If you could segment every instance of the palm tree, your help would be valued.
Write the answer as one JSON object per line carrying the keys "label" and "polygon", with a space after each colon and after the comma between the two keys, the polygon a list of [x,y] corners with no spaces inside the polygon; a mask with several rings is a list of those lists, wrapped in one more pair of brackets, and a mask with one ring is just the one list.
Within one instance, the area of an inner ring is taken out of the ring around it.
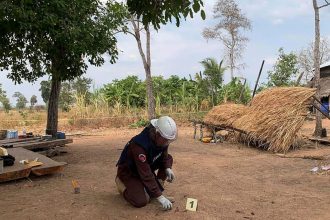
{"label": "palm tree", "polygon": [[223,60],[218,64],[215,58],[207,58],[200,62],[203,65],[204,69],[203,75],[205,76],[205,80],[207,81],[209,93],[211,96],[213,106],[217,104],[218,100],[217,99],[217,95],[220,90],[222,86],[223,80],[223,75],[226,68],[222,67],[223,61]]}

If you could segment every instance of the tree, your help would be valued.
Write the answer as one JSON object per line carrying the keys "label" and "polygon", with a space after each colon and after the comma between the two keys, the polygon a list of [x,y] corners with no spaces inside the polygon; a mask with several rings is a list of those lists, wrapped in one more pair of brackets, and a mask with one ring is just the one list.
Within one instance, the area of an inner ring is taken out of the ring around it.
{"label": "tree", "polygon": [[[314,76],[314,42],[312,42],[305,48],[300,51],[297,55],[298,59],[299,71],[301,72],[299,77],[298,78],[297,84],[298,86],[302,79],[304,83],[306,83],[311,80]],[[326,62],[330,61],[330,43],[328,39],[326,38],[321,38],[320,43],[320,64],[326,63]]]}
{"label": "tree", "polygon": [[11,108],[11,106],[8,98],[6,97],[2,97],[0,102],[1,102],[6,113],[8,113]]}
{"label": "tree", "polygon": [[8,113],[11,108],[10,103],[8,97],[7,99],[6,91],[2,89],[2,84],[0,84],[0,102],[2,105],[5,111],[6,112]]}
{"label": "tree", "polygon": [[[330,3],[326,0],[324,0],[325,4],[318,6],[317,0],[313,0],[313,5],[315,16],[315,31],[314,52],[314,62],[315,78],[314,83],[315,81],[316,93],[316,98],[320,99],[320,22],[319,9],[330,5]],[[316,112],[316,124],[315,128],[314,135],[320,137],[322,133],[322,117],[321,112],[317,111]],[[320,109],[320,105],[318,102],[317,105]]]}
{"label": "tree", "polygon": [[28,102],[26,98],[23,94],[19,92],[15,92],[13,96],[14,98],[18,98],[16,100],[16,108],[19,109],[23,109],[27,106],[26,105]]}
{"label": "tree", "polygon": [[268,80],[267,87],[282,86],[290,86],[295,84],[295,80],[294,80],[298,72],[297,61],[297,56],[292,52],[288,54],[285,54],[283,48],[279,48],[279,56],[274,66],[273,65],[273,70],[269,71],[268,72]]}
{"label": "tree", "polygon": [[223,80],[223,74],[225,70],[226,69],[222,67],[223,60],[218,64],[215,58],[207,58],[200,62],[202,64],[204,68],[203,75],[204,75],[206,80],[207,80],[207,84],[209,93],[211,96],[212,104],[213,106],[217,104],[218,103],[217,96],[222,86]]}
{"label": "tree", "polygon": [[18,84],[25,80],[32,82],[42,76],[49,74],[51,78],[51,84],[50,95],[48,101],[48,112],[46,133],[55,136],[57,132],[58,118],[58,101],[60,92],[61,82],[66,80],[70,80],[81,75],[86,72],[87,67],[86,60],[91,64],[97,66],[102,65],[105,61],[102,55],[107,52],[110,56],[110,62],[114,63],[117,58],[118,53],[114,33],[123,28],[123,23],[122,4],[111,1],[108,1],[106,7],[97,0],[73,0],[69,1],[55,0],[41,0],[19,1],[3,0],[0,4],[0,69],[12,70],[7,76]]}
{"label": "tree", "polygon": [[143,81],[139,80],[137,76],[129,76],[124,79],[120,80],[114,80],[112,83],[105,85],[102,91],[107,99],[110,106],[114,106],[118,104],[125,106],[128,108],[132,107],[130,106],[140,107],[144,107],[145,105],[145,85],[141,82]]}
{"label": "tree", "polygon": [[200,9],[203,5],[203,0],[192,0],[194,1],[187,0],[173,1],[165,0],[167,1],[153,0],[138,0],[140,1],[132,0],[127,0],[127,4],[130,14],[137,17],[137,19],[141,19],[144,26],[149,26],[151,23],[156,30],[160,29],[160,24],[165,24],[172,21],[173,17],[176,21],[176,25],[179,26],[180,24],[180,19],[182,18],[186,19],[189,14],[192,19],[194,13],[200,12],[203,19],[205,19],[205,11]]}
{"label": "tree", "polygon": [[[146,88],[147,92],[148,108],[148,116],[149,120],[156,118],[155,105],[155,97],[154,97],[152,80],[151,71],[151,60],[150,39],[150,33],[149,26],[147,23],[141,30],[140,25],[140,21],[139,20],[135,20],[133,16],[131,18],[131,22],[133,26],[133,29],[134,33],[132,33],[136,40],[138,47],[139,52],[142,60],[146,76]],[[143,30],[145,30],[146,34],[146,40],[145,45],[146,51],[144,51],[142,47],[141,37],[140,33],[142,29]]]}
{"label": "tree", "polygon": [[37,102],[37,96],[36,95],[32,95],[30,99],[30,104],[32,109],[33,108]]}
{"label": "tree", "polygon": [[84,98],[85,103],[90,103],[91,96],[91,92],[89,91],[91,87],[92,81],[92,79],[90,78],[83,77],[79,77],[77,78],[71,82],[70,82],[72,86],[71,85],[72,89],[77,96],[83,96]]}
{"label": "tree", "polygon": [[[78,96],[84,96],[85,102],[89,103],[91,97],[91,93],[89,91],[91,85],[92,79],[83,77],[77,77],[76,79],[69,81],[65,81],[61,83],[61,88],[59,96],[59,108],[61,108],[63,112],[64,111],[69,111],[72,105],[76,102],[75,98]],[[39,91],[41,91],[41,95],[45,103],[47,103],[49,98],[51,87],[51,81],[49,80],[47,81],[41,81],[41,85]]]}
{"label": "tree", "polygon": [[[189,14],[192,19],[194,13],[201,12],[201,17],[205,20],[205,14],[204,10],[201,10],[201,6],[203,6],[203,1],[199,0],[189,1],[190,0],[176,1],[142,0],[141,1],[129,0],[127,2],[129,18],[130,22],[133,27],[133,31],[127,31],[127,33],[132,34],[137,42],[138,48],[143,64],[146,76],[146,86],[148,102],[148,118],[152,119],[156,117],[155,107],[156,107],[152,81],[151,66],[150,34],[150,25],[151,23],[156,30],[160,29],[160,24],[165,24],[168,22],[172,22],[172,17],[176,18],[176,24],[179,28],[180,22],[180,18],[186,18]],[[146,35],[145,50],[144,52],[141,39],[141,31],[145,31]]]}
{"label": "tree", "polygon": [[69,81],[64,81],[66,82],[62,82],[61,87],[61,91],[59,95],[59,107],[62,111],[67,112],[71,109],[71,107],[74,103],[74,99],[73,95],[72,86]]}
{"label": "tree", "polygon": [[41,92],[41,96],[44,102],[47,104],[49,100],[50,94],[51,85],[51,81],[49,80],[47,81],[41,81],[39,91]]}
{"label": "tree", "polygon": [[228,83],[229,84],[224,85],[219,94],[219,99],[223,100],[225,102],[229,102],[242,103],[247,104],[251,99],[251,91],[249,87],[241,82],[239,78],[235,77]]}
{"label": "tree", "polygon": [[215,5],[213,11],[214,15],[213,17],[219,21],[214,27],[210,28],[205,28],[203,32],[203,37],[207,39],[216,39],[220,41],[224,44],[225,48],[225,54],[228,60],[227,62],[230,68],[231,77],[233,80],[234,74],[234,70],[242,68],[242,64],[238,64],[238,61],[242,58],[242,54],[248,40],[248,38],[242,35],[241,31],[251,30],[251,23],[249,19],[243,14],[238,6],[234,0],[218,0]]}

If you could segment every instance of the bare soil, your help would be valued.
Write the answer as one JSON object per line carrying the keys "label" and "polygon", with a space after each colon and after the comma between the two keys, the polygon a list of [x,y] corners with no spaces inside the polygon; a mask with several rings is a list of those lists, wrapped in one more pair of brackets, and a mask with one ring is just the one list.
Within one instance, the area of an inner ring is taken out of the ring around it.
{"label": "bare soil", "polygon": [[[329,159],[321,161],[295,158],[282,158],[272,153],[237,144],[230,143],[204,144],[192,138],[193,127],[182,126],[179,130],[179,139],[170,146],[170,152],[174,158],[174,165],[173,169],[177,178],[174,183],[166,185],[165,195],[175,197],[174,210],[163,212],[155,200],[141,209],[132,207],[117,192],[114,180],[116,173],[116,162],[126,142],[133,136],[138,133],[141,129],[113,129],[106,131],[100,136],[83,136],[74,138],[74,143],[69,145],[69,153],[53,158],[58,161],[64,161],[68,163],[62,174],[43,177],[37,177],[6,183],[0,185],[0,219],[150,219],[298,219],[330,219],[330,173],[324,172],[316,174],[311,173],[310,169],[316,166],[330,163]],[[305,154],[309,153],[330,156],[330,146],[321,146],[317,149],[303,149],[288,154]],[[198,199],[198,207],[197,212],[185,211],[187,197]],[[74,194],[71,181],[76,179],[81,187],[80,194]],[[308,122],[304,127],[304,132],[308,134],[312,133],[314,122]],[[325,121],[325,125],[330,132],[330,123]]]}

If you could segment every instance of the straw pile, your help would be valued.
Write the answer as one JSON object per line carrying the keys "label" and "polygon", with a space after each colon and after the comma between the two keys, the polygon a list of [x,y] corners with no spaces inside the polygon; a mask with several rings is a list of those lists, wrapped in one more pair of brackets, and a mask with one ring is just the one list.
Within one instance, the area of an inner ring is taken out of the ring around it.
{"label": "straw pile", "polygon": [[248,109],[249,108],[245,106],[240,104],[223,104],[214,107],[206,114],[203,121],[208,124],[223,127],[232,127],[233,122],[238,118],[244,115]]}
{"label": "straw pile", "polygon": [[[241,130],[246,133],[246,140],[256,143],[260,147],[266,146],[266,149],[275,152],[286,152],[293,146],[296,141],[298,132],[306,119],[308,106],[311,104],[310,98],[315,94],[315,89],[299,87],[283,87],[279,88],[275,88],[264,91],[256,96],[249,107],[245,107],[243,114],[238,114],[235,118],[232,114],[233,110],[229,110],[230,118],[230,124],[233,128]],[[220,124],[217,117],[214,117],[213,120]],[[210,117],[204,122],[211,121]],[[223,124],[226,124],[228,120],[224,120]],[[226,114],[226,112],[222,112],[221,115]],[[220,117],[226,119],[223,115]]]}

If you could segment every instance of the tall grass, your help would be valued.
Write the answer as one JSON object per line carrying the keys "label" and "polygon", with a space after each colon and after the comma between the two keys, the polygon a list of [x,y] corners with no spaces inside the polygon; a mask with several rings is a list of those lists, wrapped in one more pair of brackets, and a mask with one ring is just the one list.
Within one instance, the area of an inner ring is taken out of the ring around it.
{"label": "tall grass", "polygon": [[[127,126],[138,121],[147,120],[148,117],[146,108],[139,108],[132,106],[123,105],[118,100],[113,106],[109,106],[108,101],[102,92],[95,91],[88,102],[85,94],[74,94],[75,104],[70,108],[69,112],[66,112],[59,110],[59,130],[92,129]],[[20,131],[24,128],[28,131],[33,131],[37,133],[43,134],[46,126],[47,118],[47,110],[38,110],[27,109],[18,111],[16,110],[11,110],[7,113],[0,109],[0,129],[15,129]],[[200,106],[194,99],[194,97],[185,96],[185,91],[183,91],[184,102],[176,103],[165,106],[161,104],[160,99],[156,99],[156,111],[157,115],[169,115],[182,122],[187,122],[189,118],[202,113],[198,113],[199,110],[205,111],[209,110],[209,100],[203,100]]]}

